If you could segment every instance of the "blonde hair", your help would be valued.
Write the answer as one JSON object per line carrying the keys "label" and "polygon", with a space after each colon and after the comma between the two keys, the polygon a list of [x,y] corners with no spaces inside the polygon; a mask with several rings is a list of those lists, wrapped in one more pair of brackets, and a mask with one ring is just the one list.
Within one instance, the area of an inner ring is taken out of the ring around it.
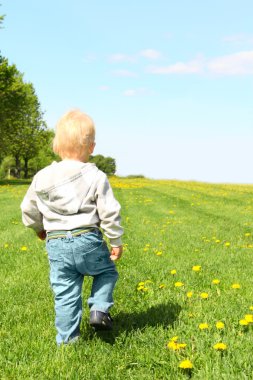
{"label": "blonde hair", "polygon": [[56,131],[55,136],[53,142],[53,151],[57,154],[62,158],[82,158],[88,155],[90,146],[94,145],[95,137],[95,127],[92,119],[87,115],[78,110],[71,110],[61,117],[56,126]]}

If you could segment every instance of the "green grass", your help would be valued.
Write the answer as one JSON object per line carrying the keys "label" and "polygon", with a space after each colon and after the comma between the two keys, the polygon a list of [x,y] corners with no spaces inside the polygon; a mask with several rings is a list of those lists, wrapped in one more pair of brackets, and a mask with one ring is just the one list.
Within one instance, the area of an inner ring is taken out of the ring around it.
{"label": "green grass", "polygon": [[[250,308],[253,304],[252,293],[253,282],[252,273],[253,245],[253,186],[225,185],[216,185],[188,182],[111,178],[115,194],[122,206],[122,223],[125,229],[124,241],[125,247],[124,255],[117,265],[120,275],[115,292],[115,305],[112,311],[115,327],[112,333],[95,334],[87,323],[89,315],[86,305],[92,279],[86,278],[83,291],[84,305],[81,341],[75,345],[56,348],[55,337],[53,299],[48,278],[48,261],[43,242],[39,241],[31,231],[22,226],[20,214],[20,203],[27,188],[27,183],[9,182],[0,185],[0,342],[0,379],[83,379],[87,380],[118,379],[193,379],[253,379],[252,344],[253,323],[243,328],[238,322],[247,314],[253,314]],[[185,348],[175,351],[167,347],[168,342],[177,335],[178,342],[187,344]],[[178,368],[179,362],[188,358],[194,366],[190,372]],[[223,353],[212,348],[218,342],[224,342],[228,347]],[[224,330],[216,329],[216,321],[224,322]],[[199,330],[199,323],[207,323],[209,328],[205,330]],[[209,294],[205,301],[199,296],[203,291]],[[193,272],[192,267],[197,265],[201,266],[200,272]],[[183,282],[183,287],[175,287],[175,282]],[[232,289],[232,284],[240,284],[240,289]],[[218,286],[212,283],[213,279],[220,279]],[[189,291],[194,292],[191,298],[186,297]],[[170,274],[174,268],[177,274]]]}

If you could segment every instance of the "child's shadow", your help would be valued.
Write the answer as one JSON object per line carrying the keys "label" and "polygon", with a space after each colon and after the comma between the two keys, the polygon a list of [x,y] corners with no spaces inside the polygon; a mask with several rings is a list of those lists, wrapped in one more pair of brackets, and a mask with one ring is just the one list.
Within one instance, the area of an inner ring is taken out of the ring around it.
{"label": "child's shadow", "polygon": [[113,317],[113,331],[99,331],[95,333],[100,339],[104,341],[113,345],[117,337],[123,332],[129,333],[134,330],[142,330],[149,326],[154,327],[160,326],[166,328],[174,323],[178,316],[181,310],[181,308],[178,304],[169,303],[165,304],[160,304],[153,306],[142,312],[126,313],[121,312]]}

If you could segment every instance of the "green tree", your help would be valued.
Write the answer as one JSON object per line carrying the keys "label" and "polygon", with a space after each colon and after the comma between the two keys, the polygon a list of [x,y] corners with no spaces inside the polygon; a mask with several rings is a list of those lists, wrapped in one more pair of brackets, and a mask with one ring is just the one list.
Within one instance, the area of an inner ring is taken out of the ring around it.
{"label": "green tree", "polygon": [[22,115],[21,110],[21,105],[23,104],[25,97],[25,92],[23,86],[22,76],[17,69],[15,65],[9,65],[8,60],[0,55],[0,131],[1,135],[0,144],[0,149],[2,156],[8,154],[8,150],[10,143],[10,137],[14,134],[17,124],[17,122]]}
{"label": "green tree", "polygon": [[52,149],[52,142],[54,135],[54,131],[48,129],[48,130],[43,131],[45,144],[41,147],[38,153],[35,157],[30,160],[29,165],[30,172],[30,176],[32,176],[38,171],[52,163],[54,161],[58,161],[61,159],[56,155],[55,155]]}
{"label": "green tree", "polygon": [[[59,157],[55,155],[52,149],[52,140],[54,136],[54,131],[47,129],[41,133],[41,142],[43,142],[37,154],[33,158],[29,159],[29,165],[26,166],[26,162],[23,157],[20,161],[20,165],[25,178],[30,178],[34,176],[38,171],[50,164],[54,161],[58,161]],[[16,176],[17,171],[16,166],[16,162],[13,156],[6,156],[2,161],[0,168],[0,178],[6,178]]]}
{"label": "green tree", "polygon": [[0,132],[2,137],[0,141],[0,150],[3,156],[10,155],[14,157],[16,162],[16,175],[19,179],[21,172],[21,160],[24,159],[25,175],[26,179],[28,175],[28,164],[29,160],[38,154],[41,147],[45,142],[46,135],[43,133],[46,129],[46,125],[43,119],[43,115],[40,108],[40,104],[32,84],[23,82],[23,75],[17,69],[15,65],[9,65],[7,58],[0,57]]}
{"label": "green tree", "polygon": [[24,159],[24,177],[28,179],[28,163],[30,159],[36,156],[42,147],[48,143],[48,135],[46,132],[46,125],[42,117],[42,113],[40,109],[40,104],[39,102],[32,84],[29,83],[24,85],[26,89],[26,94],[25,101],[23,107],[22,117],[20,120],[20,128],[22,132],[19,141],[19,152],[20,156]]}
{"label": "green tree", "polygon": [[98,168],[102,171],[108,175],[114,175],[116,171],[116,164],[115,159],[114,159],[110,157],[105,157],[102,155],[96,155],[90,157],[90,162],[91,162],[95,163]]}
{"label": "green tree", "polygon": [[2,161],[0,167],[0,179],[8,178],[9,180],[12,176],[13,172],[13,168],[15,168],[15,162],[14,158],[10,156],[6,156]]}

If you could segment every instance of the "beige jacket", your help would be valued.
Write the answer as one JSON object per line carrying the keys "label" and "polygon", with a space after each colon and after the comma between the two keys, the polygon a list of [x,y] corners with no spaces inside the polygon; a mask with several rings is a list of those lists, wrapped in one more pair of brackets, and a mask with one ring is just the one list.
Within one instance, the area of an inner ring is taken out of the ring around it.
{"label": "beige jacket", "polygon": [[101,171],[93,163],[84,163],[73,160],[64,160],[60,162],[55,162],[41,170],[36,174],[25,196],[21,205],[23,223],[28,227],[32,228],[37,232],[44,230],[48,231],[67,230],[72,230],[77,228],[100,227],[109,239],[112,247],[122,246],[121,237],[123,233],[123,229],[120,224],[120,205],[114,197],[112,189],[105,174]]}

